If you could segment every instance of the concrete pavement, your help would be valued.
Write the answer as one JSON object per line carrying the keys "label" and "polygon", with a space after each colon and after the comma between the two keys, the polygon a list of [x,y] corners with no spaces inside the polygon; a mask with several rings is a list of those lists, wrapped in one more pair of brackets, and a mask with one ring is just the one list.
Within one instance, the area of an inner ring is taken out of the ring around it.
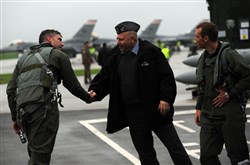
{"label": "concrete pavement", "polygon": [[[108,97],[97,103],[87,104],[76,98],[71,94],[60,84],[59,89],[63,96],[63,100],[64,108],[60,108],[60,126],[57,137],[56,142],[51,161],[51,165],[131,165],[139,165],[139,160],[130,137],[128,129],[124,129],[114,134],[107,134],[105,130],[106,126],[106,121],[108,102]],[[199,165],[199,127],[194,124],[194,112],[195,100],[192,100],[191,92],[185,89],[190,86],[178,83],[177,84],[177,96],[175,104],[175,109],[174,124],[182,142],[194,165]],[[12,125],[5,92],[6,90],[6,85],[0,85],[1,92],[0,131],[0,165],[20,165],[27,164],[28,157],[26,149],[26,144],[21,144],[19,139],[12,129]],[[185,50],[175,55],[170,59],[170,63],[175,75],[194,68],[191,68],[181,63],[187,56],[188,52]],[[154,144],[160,164],[173,165],[173,163],[168,152],[158,138],[155,138]],[[248,107],[247,112],[248,120],[246,126],[246,131],[248,146],[250,146],[250,110]],[[230,162],[226,155],[225,149],[223,149],[220,159],[223,165],[229,165]],[[78,58],[71,59],[74,68],[83,68]],[[77,77],[85,89],[87,89],[88,85],[83,84],[83,76]],[[5,66],[11,70],[13,61]],[[96,63],[93,67],[99,67]]]}

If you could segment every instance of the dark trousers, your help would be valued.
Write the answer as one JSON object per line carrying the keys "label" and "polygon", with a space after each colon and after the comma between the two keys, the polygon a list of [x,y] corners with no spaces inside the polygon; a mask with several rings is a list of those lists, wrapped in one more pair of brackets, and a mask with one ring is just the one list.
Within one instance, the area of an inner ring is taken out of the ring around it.
{"label": "dark trousers", "polygon": [[161,127],[157,128],[152,128],[150,122],[149,124],[147,120],[143,111],[139,111],[127,110],[127,118],[128,118],[130,134],[134,145],[139,155],[139,159],[140,159],[142,165],[159,165],[159,163],[156,156],[156,152],[153,145],[154,145],[152,133],[153,130],[156,135],[157,135],[164,145],[168,150],[173,161],[175,165],[191,165],[192,163],[183,146],[179,138],[174,126],[172,122]]}
{"label": "dark trousers", "polygon": [[201,152],[200,161],[202,165],[221,165],[218,156],[221,152],[223,148],[223,144],[225,143],[225,146],[232,165],[237,165],[237,163],[243,161],[247,159],[249,159],[249,153],[245,135],[245,124],[244,122],[238,123],[234,122],[234,124],[227,125],[222,122],[217,121],[213,121],[213,123],[203,123],[202,128],[201,126],[200,138]]}
{"label": "dark trousers", "polygon": [[91,72],[90,65],[84,65],[84,83],[87,84],[91,82],[92,80],[91,76]]}
{"label": "dark trousers", "polygon": [[[28,140],[28,146],[27,146],[30,159],[29,160],[28,165],[49,165],[50,163],[51,155],[54,147],[56,136],[58,131],[59,123],[59,112],[58,108],[56,104],[55,104],[49,108],[46,112],[47,113],[43,115],[30,123],[31,122],[27,119],[24,126],[26,135]],[[44,112],[44,106],[41,108],[37,110],[43,110]]]}

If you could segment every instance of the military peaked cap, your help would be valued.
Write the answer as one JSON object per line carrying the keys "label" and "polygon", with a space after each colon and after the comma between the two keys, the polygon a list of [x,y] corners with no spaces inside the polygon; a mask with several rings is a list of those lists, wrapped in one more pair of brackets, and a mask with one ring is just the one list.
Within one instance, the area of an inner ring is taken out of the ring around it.
{"label": "military peaked cap", "polygon": [[124,21],[126,22],[119,23],[119,24],[115,26],[116,33],[119,34],[124,33],[122,32],[132,31],[137,32],[139,30],[140,26],[140,25],[134,22],[128,21]]}

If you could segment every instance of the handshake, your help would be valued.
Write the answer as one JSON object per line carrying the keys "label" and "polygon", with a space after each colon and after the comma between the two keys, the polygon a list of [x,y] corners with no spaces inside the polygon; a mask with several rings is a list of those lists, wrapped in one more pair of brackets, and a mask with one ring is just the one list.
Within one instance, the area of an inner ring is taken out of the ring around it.
{"label": "handshake", "polygon": [[90,96],[88,100],[86,100],[86,104],[87,102],[88,104],[94,102],[96,98],[96,93],[92,90],[88,92],[89,96]]}

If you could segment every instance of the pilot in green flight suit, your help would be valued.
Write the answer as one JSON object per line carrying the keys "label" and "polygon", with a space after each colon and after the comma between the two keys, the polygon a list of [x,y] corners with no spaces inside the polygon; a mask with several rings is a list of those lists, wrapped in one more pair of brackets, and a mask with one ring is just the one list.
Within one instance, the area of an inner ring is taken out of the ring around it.
{"label": "pilot in green flight suit", "polygon": [[[44,93],[38,93],[35,91],[31,95],[30,99],[34,101],[34,102],[24,103],[20,108],[17,104],[17,100],[23,100],[23,99],[27,93],[20,94],[24,97],[22,99],[20,95],[17,95],[16,91],[19,90],[20,83],[19,83],[18,79],[21,69],[17,66],[15,69],[11,80],[8,84],[7,89],[8,101],[11,112],[13,123],[14,132],[18,133],[22,127],[25,132],[27,136],[28,142],[28,152],[30,158],[28,164],[31,165],[49,165],[51,158],[51,154],[53,150],[58,129],[59,125],[59,112],[57,102],[54,100],[52,103],[53,95],[48,99],[41,102],[35,102],[35,96],[42,95],[46,97],[50,90],[51,89],[44,89]],[[90,100],[90,93],[83,89],[74,73],[69,59],[67,55],[58,49],[59,49],[63,46],[61,33],[57,31],[48,29],[50,30],[44,30],[40,35],[39,41],[40,45],[36,45],[30,48],[30,51],[39,52],[49,47],[54,47],[51,52],[48,63],[49,67],[53,72],[58,84],[60,84],[63,80],[63,85],[74,95],[84,101]],[[22,118],[22,125],[18,125],[17,120],[17,114],[16,109],[22,108],[25,112]],[[27,56],[32,56],[36,54],[31,53]],[[32,75],[28,78],[32,79]]]}
{"label": "pilot in green flight suit", "polygon": [[[230,72],[228,72],[229,76],[223,74],[217,58],[223,51],[219,51],[229,45],[217,41],[218,31],[216,25],[210,22],[204,22],[196,26],[195,39],[199,47],[205,49],[199,61],[197,72],[198,89],[199,95],[196,106],[196,110],[195,121],[197,125],[201,126],[200,137],[200,144],[201,150],[200,161],[202,165],[221,165],[218,156],[221,152],[224,144],[232,164],[237,165],[237,163],[249,163],[249,152],[246,140],[245,131],[246,115],[244,111],[241,107],[241,102],[239,98],[243,92],[249,88],[250,80],[250,68],[244,59],[235,50],[229,49],[225,52],[226,59]],[[233,75],[237,75],[237,78],[234,78]]]}

